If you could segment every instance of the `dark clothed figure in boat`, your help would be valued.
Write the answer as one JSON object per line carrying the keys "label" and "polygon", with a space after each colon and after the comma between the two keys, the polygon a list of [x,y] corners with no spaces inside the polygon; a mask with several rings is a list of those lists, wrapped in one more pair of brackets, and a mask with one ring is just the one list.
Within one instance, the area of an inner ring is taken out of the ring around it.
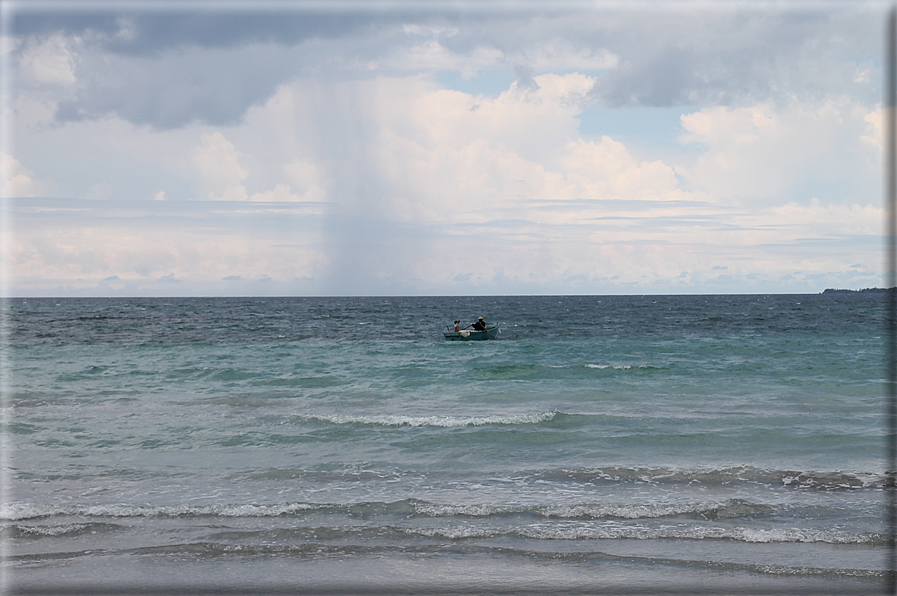
{"label": "dark clothed figure in boat", "polygon": [[486,325],[484,321],[483,317],[479,317],[477,321],[473,325],[473,329],[479,331],[485,331],[486,329]]}

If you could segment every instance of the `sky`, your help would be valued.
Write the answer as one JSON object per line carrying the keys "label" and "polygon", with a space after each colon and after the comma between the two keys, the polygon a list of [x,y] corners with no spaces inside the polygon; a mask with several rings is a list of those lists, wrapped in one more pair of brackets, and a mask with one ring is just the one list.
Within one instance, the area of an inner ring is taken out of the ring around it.
{"label": "sky", "polygon": [[230,296],[684,294],[805,293],[884,286],[882,89],[885,14],[891,5],[883,2],[422,2],[4,1],[0,5],[0,118],[0,206],[3,296]]}

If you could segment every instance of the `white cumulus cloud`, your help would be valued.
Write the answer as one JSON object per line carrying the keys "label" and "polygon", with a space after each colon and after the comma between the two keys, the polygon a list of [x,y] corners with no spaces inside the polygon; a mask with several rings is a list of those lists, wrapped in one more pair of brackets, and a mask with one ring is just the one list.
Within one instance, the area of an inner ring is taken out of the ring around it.
{"label": "white cumulus cloud", "polygon": [[[743,107],[710,107],[682,117],[682,142],[702,144],[705,149],[690,167],[684,167],[681,172],[691,188],[705,192],[716,201],[747,204],[776,204],[796,195],[805,201],[824,192],[829,193],[828,199],[878,195],[881,158],[878,145],[870,142],[870,130],[881,126],[877,111],[847,97],[805,102],[795,100],[782,107],[766,103]],[[847,171],[852,173],[855,182],[845,184]]]}
{"label": "white cumulus cloud", "polygon": [[34,173],[27,169],[15,157],[0,152],[0,180],[2,180],[2,197],[30,197],[44,195],[48,191],[49,185],[34,178]]}
{"label": "white cumulus cloud", "polygon": [[193,163],[202,186],[206,198],[216,200],[235,200],[242,201],[248,198],[245,186],[242,183],[248,175],[240,164],[241,155],[236,150],[234,144],[227,140],[223,134],[219,132],[202,135],[202,144],[193,148],[192,153]]}
{"label": "white cumulus cloud", "polygon": [[73,85],[76,81],[74,69],[77,61],[77,56],[69,47],[69,40],[59,34],[42,40],[33,40],[26,45],[19,58],[19,71],[22,76],[35,82],[67,86]]}

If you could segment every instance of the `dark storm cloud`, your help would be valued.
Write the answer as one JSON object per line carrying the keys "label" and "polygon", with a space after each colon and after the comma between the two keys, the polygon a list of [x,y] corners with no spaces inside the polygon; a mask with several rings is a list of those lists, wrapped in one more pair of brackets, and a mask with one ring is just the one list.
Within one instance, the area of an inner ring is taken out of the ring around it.
{"label": "dark storm cloud", "polygon": [[515,72],[517,85],[519,89],[527,89],[533,91],[539,90],[539,86],[533,77],[533,69],[519,64],[514,66],[514,70]]}
{"label": "dark storm cloud", "polygon": [[[547,65],[538,63],[543,49],[585,54],[608,52],[619,58],[618,67],[590,74],[597,77],[592,98],[607,107],[653,107],[727,105],[828,94],[852,83],[859,66],[843,56],[875,58],[880,55],[880,23],[873,12],[848,8],[754,9],[743,3],[736,9],[641,11],[584,9],[585,3],[540,11],[504,10],[441,3],[401,4],[389,9],[377,4],[336,4],[334,9],[300,3],[225,6],[192,2],[177,10],[124,10],[115,13],[83,10],[16,11],[12,32],[23,39],[65,33],[82,39],[76,70],[77,85],[58,109],[57,118],[62,121],[97,119],[113,113],[133,123],[169,130],[196,122],[223,126],[239,122],[250,107],[268,100],[280,84],[302,76],[349,77],[408,74],[399,63],[388,59],[426,38],[405,34],[402,25],[413,23],[427,29],[439,45],[460,58],[483,48],[498,50],[503,58],[494,65],[513,71],[520,87],[535,87],[534,76],[562,68],[557,61]],[[868,101],[880,96],[877,85],[867,85]],[[375,72],[358,66],[381,61]]]}
{"label": "dark storm cloud", "polygon": [[373,26],[386,19],[385,15],[356,11],[351,12],[330,10],[261,11],[256,9],[241,11],[224,11],[219,8],[203,9],[202,5],[193,3],[191,12],[181,11],[165,13],[130,13],[126,10],[113,14],[86,13],[82,11],[24,12],[16,14],[12,26],[12,33],[19,36],[44,36],[59,33],[89,37],[97,40],[106,51],[131,55],[153,55],[170,49],[191,46],[214,48],[238,47],[249,43],[274,43],[293,45],[313,38],[337,38],[355,34],[361,29]]}
{"label": "dark storm cloud", "polygon": [[712,90],[711,82],[699,81],[693,67],[696,58],[694,52],[673,47],[662,53],[638,60],[626,62],[600,80],[594,90],[601,98],[606,105],[617,107],[630,105],[648,106],[693,105],[699,94],[706,94]]}
{"label": "dark storm cloud", "polygon": [[340,62],[340,56],[303,51],[300,45],[311,40],[335,40],[347,37],[346,62],[375,57],[376,49],[368,48],[365,41],[386,29],[401,31],[400,25],[412,17],[419,22],[430,19],[428,11],[416,10],[413,15],[377,9],[375,3],[366,11],[353,4],[353,10],[309,9],[300,3],[278,5],[277,10],[247,4],[233,10],[189,2],[184,10],[103,13],[72,9],[34,11],[22,10],[15,14],[11,33],[23,39],[38,39],[60,34],[81,39],[76,74],[78,83],[70,96],[58,104],[56,118],[61,122],[97,119],[113,114],[136,124],[162,129],[178,128],[195,122],[214,125],[230,125],[239,122],[249,108],[267,100],[282,83],[304,72],[333,73],[331,61]]}
{"label": "dark storm cloud", "polygon": [[[855,79],[859,59],[871,59],[880,55],[882,30],[875,12],[854,10],[847,4],[840,10],[830,9],[810,10],[811,5],[800,10],[765,10],[713,11],[697,16],[690,13],[646,16],[632,22],[640,33],[635,37],[626,30],[601,29],[596,33],[611,51],[621,57],[619,68],[607,72],[596,82],[593,92],[604,105],[611,107],[641,106],[650,107],[726,105],[745,102],[789,100],[795,93],[806,99],[844,91],[844,85]],[[869,86],[867,99],[874,101],[879,92],[875,86]]]}
{"label": "dark storm cloud", "polygon": [[196,122],[215,125],[235,124],[243,117],[249,107],[262,103],[293,73],[294,65],[275,47],[263,46],[242,52],[204,51],[195,50],[155,59],[141,59],[139,64],[116,57],[106,57],[100,68],[99,59],[82,57],[82,63],[96,62],[89,67],[80,69],[76,98],[59,102],[56,118],[61,121],[96,120],[112,113],[135,124],[170,130]]}

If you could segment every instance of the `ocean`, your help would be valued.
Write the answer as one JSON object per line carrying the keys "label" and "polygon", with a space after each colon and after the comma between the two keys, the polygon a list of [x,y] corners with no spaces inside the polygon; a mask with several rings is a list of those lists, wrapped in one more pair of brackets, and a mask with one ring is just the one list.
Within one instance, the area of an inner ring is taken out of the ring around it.
{"label": "ocean", "polygon": [[[811,295],[54,299],[5,300],[2,493],[0,513],[3,594],[215,593],[352,594],[879,594],[888,569],[884,459],[885,374],[883,293],[828,292]],[[497,341],[447,342],[441,333],[456,317],[470,324],[479,316],[501,326]]]}

